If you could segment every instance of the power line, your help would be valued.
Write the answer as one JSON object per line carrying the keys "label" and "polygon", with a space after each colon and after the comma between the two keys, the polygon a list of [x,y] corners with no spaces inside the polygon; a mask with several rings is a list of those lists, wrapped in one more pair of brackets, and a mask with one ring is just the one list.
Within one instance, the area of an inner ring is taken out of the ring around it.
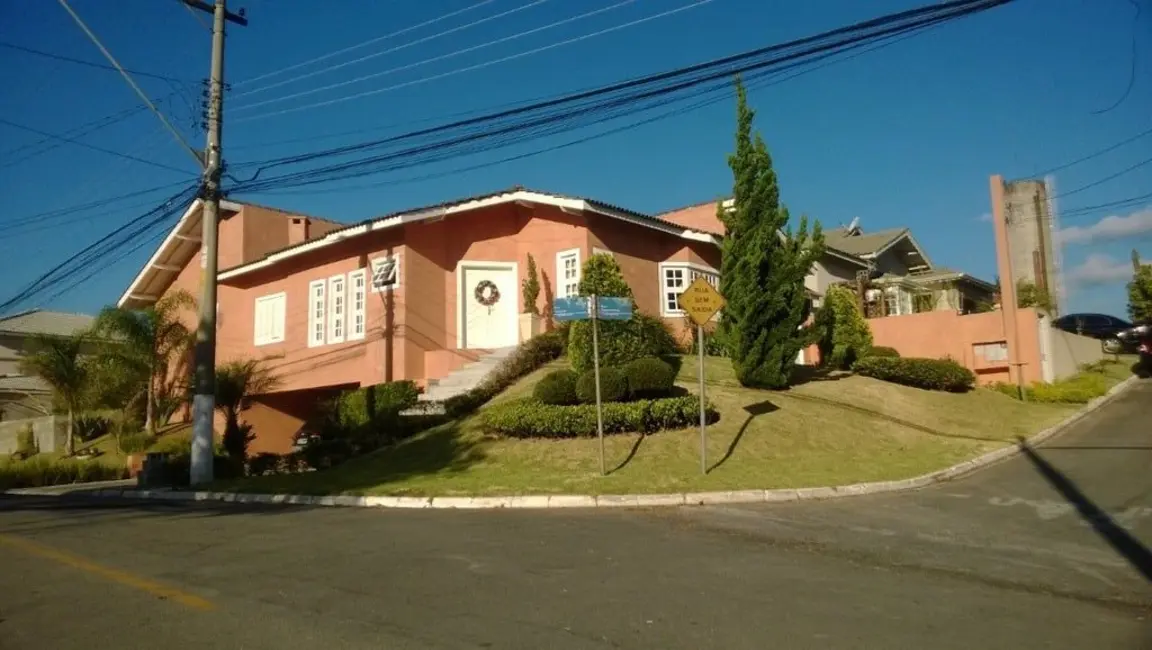
{"label": "power line", "polygon": [[186,185],[186,180],[136,191],[125,194],[71,206],[41,212],[15,219],[0,221],[0,228],[15,227],[35,223],[45,219],[79,213],[88,210],[101,208],[127,199],[141,196],[162,190],[169,190],[175,187]]}
{"label": "power line", "polygon": [[[616,83],[588,91],[570,94],[538,103],[379,140],[302,155],[265,161],[250,180],[238,185],[236,190],[255,191],[276,186],[311,184],[334,178],[352,178],[373,173],[369,166],[402,158],[411,160],[434,151],[469,145],[486,140],[500,140],[495,146],[507,146],[507,139],[519,133],[522,138],[531,137],[534,130],[582,117],[602,121],[601,113],[617,110],[636,110],[633,105],[670,96],[711,83],[725,85],[733,75],[773,69],[860,44],[925,29],[937,24],[1010,3],[1015,0],[955,0],[948,3],[909,10],[850,25],[816,35],[686,67]],[[424,144],[416,144],[396,152],[377,155],[255,182],[263,172],[276,167],[328,158],[332,158],[424,139],[430,136],[444,136]],[[516,117],[519,121],[505,122]]]}
{"label": "power line", "polygon": [[1071,167],[1096,158],[1119,148],[1125,145],[1152,134],[1152,128],[1142,132],[1102,149],[1080,158],[1071,161],[1033,174],[1034,177],[1042,177]]}
{"label": "power line", "polygon": [[180,133],[155,106],[145,93],[141,90],[132,77],[119,63],[101,42],[97,36],[71,7],[66,0],[57,0],[60,4],[70,15],[82,30],[119,72],[124,79],[140,98],[168,129],[177,141],[196,161],[198,166],[203,164],[200,154],[188,144]]}
{"label": "power line", "polygon": [[[678,13],[715,1],[716,0],[696,0],[691,4],[582,35],[492,60],[381,88],[365,91],[347,96],[261,114],[239,118],[236,122],[243,122],[337,104],[429,82],[511,61],[614,32]],[[523,33],[424,61],[360,78],[360,80],[406,69],[484,47],[579,19],[627,4],[636,0],[623,0],[617,4]],[[345,84],[334,84],[324,88],[330,88]],[[258,104],[252,104],[243,108],[251,108]]]}
{"label": "power line", "polygon": [[[613,10],[634,3],[638,0],[618,0],[611,5],[553,22],[543,26],[520,32],[448,53],[390,69],[357,77],[347,80],[241,106],[233,110],[240,111],[310,95],[393,74],[503,43]],[[421,42],[416,41],[325,70],[315,72],[305,76],[319,74],[342,66],[380,56]],[[534,2],[459,28],[463,29],[487,20],[491,20],[535,6],[549,0],[536,0]]]}
{"label": "power line", "polygon": [[[38,56],[51,59],[104,70],[118,71],[116,67],[108,65],[87,61],[11,43],[0,41],[0,47],[11,49]],[[170,76],[124,68],[124,70],[135,76],[153,78],[182,84],[186,84],[186,81]]]}
{"label": "power line", "polygon": [[1069,191],[1064,192],[1051,198],[1056,199],[1067,197],[1097,186],[1133,171],[1139,168],[1152,163],[1152,158],[1148,158],[1122,170],[1098,180],[1079,187]]}
{"label": "power line", "polygon": [[[234,87],[240,87],[253,82],[326,60],[342,54],[374,44],[425,27],[490,4],[496,0],[483,0],[475,4],[397,31],[302,62],[235,83]],[[298,76],[287,80],[263,86],[233,95],[237,97],[255,93],[343,67],[402,49],[468,28],[529,7],[523,7],[512,12],[502,14],[443,32],[376,54],[326,68],[320,71]]]}
{"label": "power line", "polygon": [[[173,171],[183,174],[188,174],[187,170],[152,161],[85,143],[74,138],[53,134],[30,127],[12,122],[8,120],[0,118],[0,124],[49,138],[95,151],[169,171]],[[8,163],[0,167],[9,167],[12,163]]]}

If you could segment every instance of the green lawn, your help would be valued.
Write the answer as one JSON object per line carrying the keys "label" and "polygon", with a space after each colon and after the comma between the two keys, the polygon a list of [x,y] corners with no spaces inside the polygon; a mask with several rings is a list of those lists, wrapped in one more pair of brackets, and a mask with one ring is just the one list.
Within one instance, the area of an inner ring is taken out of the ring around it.
{"label": "green lawn", "polygon": [[[699,473],[699,429],[656,433],[645,437],[635,434],[609,436],[605,442],[609,476],[600,477],[596,438],[553,440],[514,440],[486,436],[475,416],[433,429],[393,447],[349,462],[332,470],[287,476],[271,476],[221,483],[219,489],[252,492],[377,495],[476,495],[657,493],[752,488],[787,488],[901,479],[940,469],[1004,445],[1056,423],[1076,410],[1077,406],[1024,403],[984,388],[965,394],[928,392],[850,375],[817,377],[782,392],[748,390],[737,385],[727,360],[706,359],[707,395],[721,412],[721,421],[707,429],[708,475]],[[558,362],[527,377],[493,402],[527,394],[543,374],[564,364]],[[696,359],[688,357],[678,379],[685,387],[696,390]],[[1107,369],[1113,384],[1127,375],[1128,364]]]}

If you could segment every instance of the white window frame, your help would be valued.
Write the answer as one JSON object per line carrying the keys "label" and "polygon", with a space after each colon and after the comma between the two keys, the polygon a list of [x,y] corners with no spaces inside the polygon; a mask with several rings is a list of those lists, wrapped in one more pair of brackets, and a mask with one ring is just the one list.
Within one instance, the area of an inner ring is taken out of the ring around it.
{"label": "white window frame", "polygon": [[[658,265],[658,281],[660,301],[661,315],[665,317],[677,317],[682,316],[686,313],[678,307],[674,309],[669,307],[669,295],[674,289],[670,287],[667,281],[667,270],[682,270],[683,274],[682,286],[678,287],[681,292],[685,289],[698,277],[710,277],[716,280],[710,284],[718,288],[720,275],[718,270],[708,266],[689,262],[663,262]],[[712,318],[714,320],[720,315],[718,314]]]}
{"label": "white window frame", "polygon": [[308,320],[308,347],[318,347],[325,344],[327,331],[327,282],[323,280],[316,280],[309,283]]}
{"label": "white window frame", "polygon": [[345,274],[339,274],[328,278],[328,319],[327,340],[328,344],[340,343],[345,341],[347,309],[347,279]]}
{"label": "white window frame", "polygon": [[[379,293],[387,291],[393,291],[401,286],[401,256],[399,252],[392,252],[394,253],[373,258],[370,263],[370,270],[371,274],[369,278],[372,293]],[[394,279],[391,285],[377,286],[376,281],[376,271],[379,265],[388,261],[393,260],[393,273]]]}
{"label": "white window frame", "polygon": [[[563,298],[577,296],[579,292],[578,288],[582,278],[581,253],[579,248],[560,251],[556,254],[556,277],[555,298]],[[574,260],[576,273],[574,283],[567,282],[565,275],[565,262],[570,259]],[[565,284],[574,284],[575,289],[570,292],[565,290]]]}
{"label": "white window frame", "polygon": [[[254,302],[253,322],[254,332],[254,345],[259,346],[281,343],[285,340],[286,298],[286,292],[284,292],[257,297]],[[265,319],[271,319],[271,323],[266,323]]]}
{"label": "white window frame", "polygon": [[361,340],[365,338],[367,326],[366,318],[368,285],[367,270],[362,268],[348,273],[347,292],[347,340]]}

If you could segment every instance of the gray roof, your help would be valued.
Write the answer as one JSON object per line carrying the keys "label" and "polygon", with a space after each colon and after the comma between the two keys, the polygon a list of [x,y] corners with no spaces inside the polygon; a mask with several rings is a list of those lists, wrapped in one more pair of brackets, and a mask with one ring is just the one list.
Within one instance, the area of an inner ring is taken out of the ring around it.
{"label": "gray roof", "polygon": [[828,247],[846,253],[857,256],[871,254],[883,249],[898,238],[907,234],[908,230],[904,228],[891,229],[868,233],[853,234],[845,228],[839,228],[825,232],[825,242]]}
{"label": "gray roof", "polygon": [[49,387],[45,381],[38,377],[22,375],[9,375],[7,376],[0,376],[0,393],[8,392],[25,393],[41,393],[50,392]]}
{"label": "gray roof", "polygon": [[5,317],[0,317],[0,332],[29,335],[39,333],[60,336],[68,336],[91,327],[95,319],[89,315],[48,311],[35,309]]}

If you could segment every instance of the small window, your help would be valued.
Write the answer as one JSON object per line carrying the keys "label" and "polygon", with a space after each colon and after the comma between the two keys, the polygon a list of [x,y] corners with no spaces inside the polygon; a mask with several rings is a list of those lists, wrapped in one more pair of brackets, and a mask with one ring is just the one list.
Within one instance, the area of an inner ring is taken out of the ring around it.
{"label": "small window", "polygon": [[365,338],[366,326],[366,272],[363,268],[348,274],[349,292],[348,340],[357,340]]}
{"label": "small window", "polygon": [[660,273],[662,292],[662,300],[661,307],[663,316],[675,316],[684,314],[678,301],[680,296],[690,284],[698,278],[702,278],[717,289],[719,285],[719,274],[713,270],[686,263],[661,263],[660,268]]}
{"label": "small window", "polygon": [[254,340],[256,346],[284,342],[286,303],[286,293],[279,293],[257,298],[255,302],[254,317]]}
{"label": "small window", "polygon": [[372,280],[372,292],[378,292],[396,289],[399,285],[399,262],[398,255],[393,254],[389,256],[376,259],[372,261],[372,267],[373,271]]}
{"label": "small window", "polygon": [[556,297],[563,298],[579,295],[579,285],[581,277],[580,256],[579,249],[566,250],[557,254]]}
{"label": "small window", "polygon": [[309,307],[308,320],[309,324],[308,341],[308,347],[314,347],[324,345],[326,338],[326,318],[327,306],[326,293],[327,283],[323,280],[318,280],[310,283],[309,288]]}
{"label": "small window", "polygon": [[338,275],[329,278],[329,289],[328,302],[329,306],[328,343],[338,343],[343,342],[345,336],[346,316],[346,279],[344,275]]}

